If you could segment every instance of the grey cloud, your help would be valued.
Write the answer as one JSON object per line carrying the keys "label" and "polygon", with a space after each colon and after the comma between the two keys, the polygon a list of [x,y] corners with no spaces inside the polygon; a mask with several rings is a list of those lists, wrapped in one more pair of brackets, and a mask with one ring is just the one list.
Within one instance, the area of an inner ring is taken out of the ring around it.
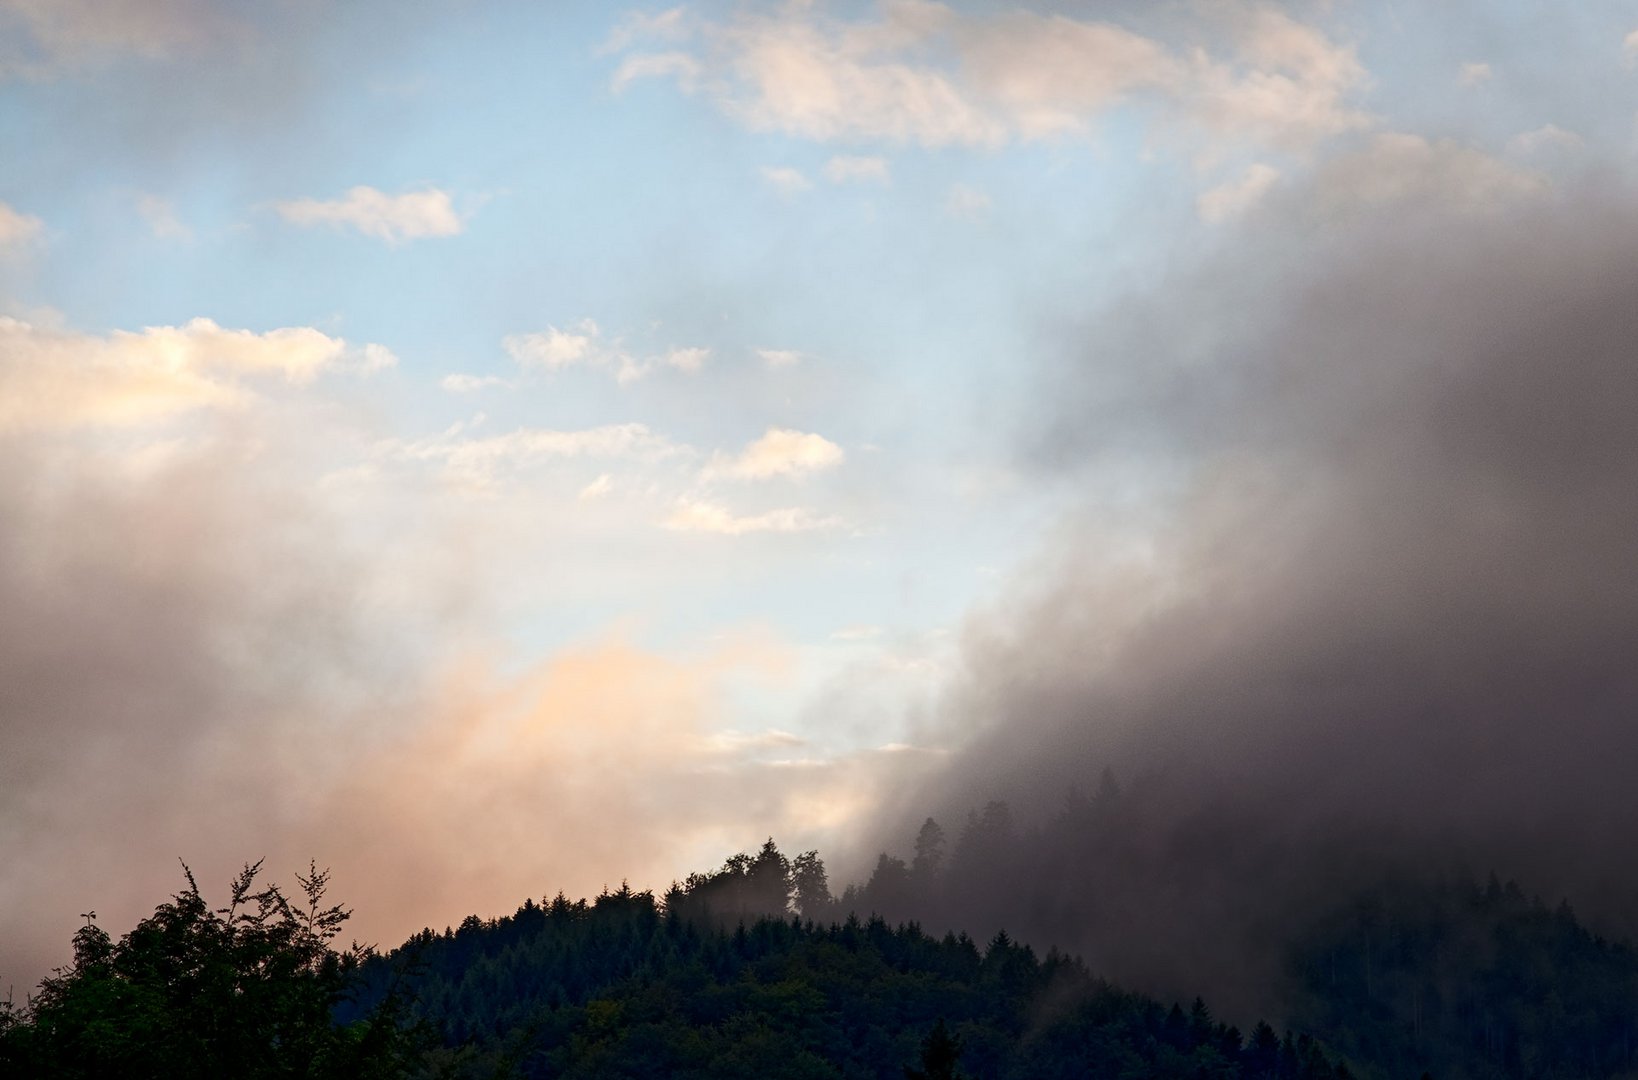
{"label": "grey cloud", "polygon": [[974,799],[1005,797],[1026,820],[1042,820],[1073,787],[1091,792],[1104,766],[1140,783],[1118,853],[1043,831],[1007,855],[995,881],[948,899],[951,920],[1005,925],[1082,951],[1111,974],[1171,994],[1207,989],[1245,1008],[1275,1007],[1277,942],[1321,903],[1388,872],[1497,871],[1549,896],[1568,895],[1607,930],[1638,931],[1638,874],[1623,855],[1638,837],[1631,764],[1638,759],[1638,574],[1638,426],[1638,203],[1615,182],[1595,179],[1553,198],[1519,200],[1506,213],[1471,214],[1417,201],[1315,227],[1292,206],[1250,222],[1199,268],[1075,326],[1036,403],[1052,418],[1029,453],[1040,481],[1097,489],[1101,477],[1137,468],[1152,478],[1159,522],[1137,544],[1111,509],[1091,505],[1017,579],[1010,599],[971,620],[964,676],[945,700],[949,723],[979,733],[944,777],[907,797],[882,834],[901,848],[928,811],[955,825]]}

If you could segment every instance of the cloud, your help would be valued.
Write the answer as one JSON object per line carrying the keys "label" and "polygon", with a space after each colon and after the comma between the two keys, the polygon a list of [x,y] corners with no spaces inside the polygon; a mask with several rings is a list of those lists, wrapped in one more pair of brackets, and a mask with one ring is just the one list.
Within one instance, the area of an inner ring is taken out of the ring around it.
{"label": "cloud", "polygon": [[764,166],[760,171],[763,178],[766,182],[787,197],[800,194],[813,188],[812,182],[799,170],[789,167]]}
{"label": "cloud", "polygon": [[1461,66],[1458,77],[1460,84],[1466,87],[1473,87],[1489,81],[1493,75],[1491,64],[1484,62],[1468,62]]}
{"label": "cloud", "polygon": [[488,489],[500,475],[552,460],[588,458],[653,463],[690,451],[655,433],[642,423],[624,423],[577,430],[522,428],[501,435],[472,437],[457,428],[437,436],[413,441],[389,440],[378,447],[377,456],[385,459],[434,463],[440,467],[445,477],[476,489]]}
{"label": "cloud", "polygon": [[447,392],[463,394],[475,392],[492,387],[509,386],[507,380],[492,375],[480,376],[464,373],[452,373],[440,378],[439,386]]}
{"label": "cloud", "polygon": [[1525,156],[1578,151],[1585,145],[1585,141],[1580,135],[1551,124],[1519,134],[1508,140],[1508,151]]}
{"label": "cloud", "polygon": [[684,52],[647,53],[631,56],[622,61],[611,82],[611,88],[617,94],[633,83],[639,80],[670,77],[686,92],[692,92],[701,76],[702,66],[695,58],[685,53]]}
{"label": "cloud", "polygon": [[662,359],[666,365],[689,374],[700,372],[710,355],[711,349],[700,347],[673,348],[665,353]]}
{"label": "cloud", "polygon": [[[1271,202],[1255,225],[1147,288],[1084,315],[1021,412],[1022,460],[1045,483],[1083,492],[1083,502],[965,628],[962,664],[943,693],[943,738],[967,743],[939,782],[908,797],[892,821],[891,850],[902,850],[929,812],[948,825],[988,798],[1007,798],[1020,818],[1019,845],[982,868],[1005,888],[948,888],[949,908],[924,924],[995,928],[1091,956],[1113,981],[1166,993],[1205,993],[1238,1015],[1278,1012],[1282,948],[1311,920],[1394,874],[1441,875],[1464,865],[1569,901],[1605,933],[1632,934],[1638,874],[1621,856],[1638,836],[1638,809],[1628,798],[1638,684],[1626,647],[1638,630],[1638,589],[1628,571],[1638,516],[1613,510],[1638,479],[1638,370],[1630,361],[1638,271],[1638,214],[1630,192],[1593,181],[1556,195],[1509,200],[1503,213],[1470,213],[1468,171],[1491,172],[1461,147],[1421,141],[1394,146],[1461,197],[1378,201],[1343,219],[1313,220],[1303,208],[1324,189]],[[1115,838],[1033,827],[1108,767],[1128,786]],[[1159,478],[1142,516],[1107,501],[1108,477]]]}
{"label": "cloud", "polygon": [[157,61],[219,40],[233,32],[235,26],[217,6],[205,0],[0,0],[0,75],[53,76],[75,66],[126,54]]}
{"label": "cloud", "polygon": [[0,317],[0,431],[80,426],[124,426],[156,421],[196,409],[241,405],[252,396],[246,380],[271,377],[300,386],[325,371],[350,365],[361,371],[376,370],[395,361],[389,350],[373,344],[354,350],[346,341],[307,327],[280,328],[262,333],[222,328],[208,318],[196,318],[180,327],[164,326],[97,336],[40,327],[10,317]]}
{"label": "cloud", "polygon": [[568,331],[550,325],[544,332],[508,336],[503,342],[503,347],[516,363],[526,367],[542,367],[553,371],[576,364],[596,362],[600,354],[600,331],[595,322],[589,319],[581,321]]}
{"label": "cloud", "polygon": [[963,183],[956,183],[951,186],[946,196],[945,211],[953,217],[969,219],[977,219],[987,215],[992,206],[992,201],[989,195],[983,191]]}
{"label": "cloud", "polygon": [[557,371],[574,366],[612,369],[618,383],[625,384],[645,377],[662,366],[688,374],[699,372],[711,355],[707,347],[674,347],[656,355],[642,357],[628,351],[621,337],[607,338],[594,320],[584,319],[565,330],[551,325],[544,332],[510,335],[503,340],[503,348],[519,366]]}
{"label": "cloud", "polygon": [[274,208],[285,220],[302,227],[321,225],[353,228],[361,233],[396,245],[413,239],[459,235],[465,228],[464,218],[455,210],[450,194],[436,188],[390,196],[374,188],[362,185],[351,188],[343,198],[328,201],[307,198],[275,203]]}
{"label": "cloud", "polygon": [[1415,201],[1432,202],[1468,210],[1489,211],[1511,205],[1521,198],[1540,195],[1549,190],[1549,182],[1540,174],[1519,169],[1453,139],[1432,140],[1405,133],[1381,133],[1373,137],[1364,149],[1333,157],[1316,169],[1312,200],[1322,214],[1352,213],[1363,207]]}
{"label": "cloud", "polygon": [[872,183],[887,185],[892,181],[887,161],[880,157],[852,156],[836,156],[829,159],[824,168],[825,178],[834,184],[855,183]]}
{"label": "cloud", "polygon": [[[994,15],[968,15],[926,0],[878,4],[875,18],[832,17],[822,4],[791,5],[771,15],[747,10],[718,23],[701,23],[690,51],[631,52],[614,77],[617,88],[638,77],[676,77],[688,92],[704,86],[722,109],[752,128],[824,141],[867,140],[940,146],[991,146],[1015,139],[1090,135],[1100,117],[1126,104],[1156,105],[1166,121],[1218,137],[1295,150],[1372,122],[1348,101],[1367,81],[1353,50],[1270,5],[1230,4],[1201,8],[1202,30],[1225,46],[1216,56],[1192,41],[1169,43],[1109,22],[1017,11]],[[633,33],[622,43],[640,50],[642,37]]]}
{"label": "cloud", "polygon": [[193,240],[194,235],[193,230],[179,220],[174,207],[168,200],[152,195],[145,194],[138,197],[137,209],[150,228],[155,238],[185,242]]}
{"label": "cloud", "polygon": [[799,351],[779,349],[756,349],[754,353],[770,368],[778,368],[796,366],[802,359],[802,355]]}
{"label": "cloud", "polygon": [[1628,66],[1638,66],[1638,28],[1627,34],[1623,41],[1623,53]]}
{"label": "cloud", "polygon": [[580,490],[577,497],[582,501],[590,501],[602,498],[609,494],[613,489],[613,482],[610,474],[604,473],[597,477]]}
{"label": "cloud", "polygon": [[1211,189],[1197,197],[1197,211],[1201,219],[1211,224],[1217,224],[1238,217],[1257,204],[1280,179],[1280,171],[1264,163],[1254,163],[1247,168],[1239,179]]}
{"label": "cloud", "polygon": [[839,629],[829,634],[832,640],[855,642],[873,639],[881,636],[884,632],[883,628],[873,625],[856,625]]}
{"label": "cloud", "polygon": [[35,242],[44,234],[44,223],[37,217],[22,213],[4,202],[0,202],[0,251],[10,248],[19,248]]}
{"label": "cloud", "polygon": [[679,6],[652,14],[640,11],[626,12],[599,50],[599,54],[620,53],[643,40],[685,40],[691,33],[686,8]]}
{"label": "cloud", "polygon": [[833,468],[841,464],[846,455],[841,447],[817,434],[771,427],[761,437],[747,445],[740,454],[732,458],[718,458],[706,469],[709,475],[721,475],[744,479],[765,479],[777,476],[798,477]]}
{"label": "cloud", "polygon": [[719,504],[697,499],[683,498],[678,500],[672,512],[663,523],[665,528],[675,531],[701,532],[735,536],[756,533],[795,533],[838,528],[845,524],[835,516],[822,516],[807,508],[782,508],[749,515],[737,515]]}

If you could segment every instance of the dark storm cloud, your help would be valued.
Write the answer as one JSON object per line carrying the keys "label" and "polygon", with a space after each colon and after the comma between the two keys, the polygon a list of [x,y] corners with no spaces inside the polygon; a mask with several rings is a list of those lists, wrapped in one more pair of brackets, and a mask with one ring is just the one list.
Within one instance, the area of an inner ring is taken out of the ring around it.
{"label": "dark storm cloud", "polygon": [[1638,929],[1638,873],[1625,856],[1638,838],[1638,573],[1638,206],[1611,182],[1589,182],[1573,192],[1459,211],[1403,202],[1343,221],[1304,219],[1307,192],[1253,220],[1200,269],[1083,323],[1045,385],[1048,421],[1030,448],[1042,482],[1079,484],[1137,463],[1154,481],[1164,520],[1135,546],[1109,511],[1087,510],[1016,583],[1013,598],[972,622],[966,680],[950,694],[950,714],[981,732],[935,789],[907,797],[897,836],[929,810],[956,824],[973,800],[997,796],[1037,821],[1073,786],[1091,792],[1106,765],[1145,791],[1116,863],[1101,863],[1069,837],[1045,831],[1006,855],[1007,872],[948,899],[954,918],[1005,923],[1086,951],[1110,974],[1173,993],[1204,986],[1229,1000],[1269,1007],[1275,942],[1321,905],[1389,871],[1496,870],[1552,897],[1565,892],[1607,928]]}

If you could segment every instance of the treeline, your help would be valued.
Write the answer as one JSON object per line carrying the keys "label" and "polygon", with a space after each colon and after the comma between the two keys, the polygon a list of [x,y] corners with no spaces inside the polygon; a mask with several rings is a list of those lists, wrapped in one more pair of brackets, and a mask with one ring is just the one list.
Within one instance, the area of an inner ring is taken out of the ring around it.
{"label": "treeline", "polygon": [[755,855],[735,856],[718,872],[693,876],[660,898],[624,887],[584,902],[558,896],[491,921],[468,918],[459,928],[422,932],[391,954],[367,960],[361,970],[367,988],[337,1015],[345,1023],[368,1015],[393,988],[406,997],[408,1014],[434,1028],[442,1047],[427,1056],[427,1068],[448,1076],[599,1077],[823,1077],[966,1076],[992,1078],[1197,1077],[1333,1080],[1350,1074],[1315,1041],[1258,1025],[1249,1036],[1216,1020],[1199,999],[1187,1010],[1109,986],[1076,960],[1051,952],[1044,957],[1001,932],[982,947],[964,934],[927,935],[918,926],[853,915],[818,923],[792,908],[835,908],[814,853],[787,861],[771,840]]}
{"label": "treeline", "polygon": [[74,939],[74,960],[20,1005],[0,1002],[0,1075],[37,1077],[673,1077],[1199,1077],[1313,1080],[1353,1075],[1372,1080],[1527,1080],[1638,1077],[1638,952],[1590,933],[1566,904],[1551,908],[1511,883],[1401,874],[1360,889],[1308,897],[1310,909],[1261,960],[1276,976],[1280,1005],[1267,1022],[1231,1027],[1196,997],[1188,1008],[1111,983],[1101,965],[1029,945],[1052,937],[939,928],[968,890],[1035,911],[1029,935],[1074,913],[1095,919],[1109,901],[1082,896],[1076,909],[1040,905],[1042,897],[1070,898],[1050,866],[1030,865],[1041,838],[1079,827],[1089,850],[1118,851],[1117,825],[1142,833],[1133,808],[1112,780],[1033,831],[1021,830],[1001,802],[976,810],[952,839],[936,821],[923,822],[906,857],[882,854],[868,880],[834,895],[823,861],[811,850],[788,859],[773,841],[655,894],[623,886],[590,899],[528,899],[511,915],[422,932],[385,955],[334,943],[348,912],[324,901],[326,874],[311,868],[293,900],[246,868],[215,909],[192,882],[117,942],[89,918]]}

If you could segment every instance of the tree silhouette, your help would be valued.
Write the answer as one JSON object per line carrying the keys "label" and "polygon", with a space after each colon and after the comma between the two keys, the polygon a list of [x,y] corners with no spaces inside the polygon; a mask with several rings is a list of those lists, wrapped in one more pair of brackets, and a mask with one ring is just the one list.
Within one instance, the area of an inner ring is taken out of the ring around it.
{"label": "tree silhouette", "polygon": [[941,1017],[923,1042],[921,1052],[921,1068],[917,1069],[906,1066],[903,1071],[907,1080],[961,1080],[961,1075],[955,1070],[962,1051],[961,1041],[949,1034],[945,1021]]}

